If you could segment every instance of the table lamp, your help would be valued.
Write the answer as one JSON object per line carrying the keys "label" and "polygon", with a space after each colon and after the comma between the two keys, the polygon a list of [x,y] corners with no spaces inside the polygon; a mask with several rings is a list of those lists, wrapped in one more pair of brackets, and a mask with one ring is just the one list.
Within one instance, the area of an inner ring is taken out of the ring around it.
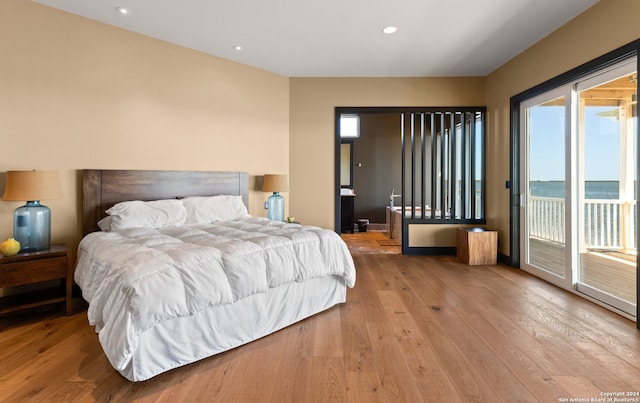
{"label": "table lamp", "polygon": [[45,250],[50,248],[50,222],[51,212],[48,207],[40,204],[40,200],[55,199],[63,197],[58,171],[34,171],[7,171],[5,191],[2,199],[6,201],[26,201],[25,205],[17,208],[14,213],[13,237],[21,244],[20,252]]}
{"label": "table lamp", "polygon": [[284,192],[288,191],[288,180],[287,175],[273,174],[265,174],[264,177],[262,192],[274,192],[268,199],[265,206],[268,210],[268,218],[271,220],[284,221],[284,198],[278,194],[280,192]]}

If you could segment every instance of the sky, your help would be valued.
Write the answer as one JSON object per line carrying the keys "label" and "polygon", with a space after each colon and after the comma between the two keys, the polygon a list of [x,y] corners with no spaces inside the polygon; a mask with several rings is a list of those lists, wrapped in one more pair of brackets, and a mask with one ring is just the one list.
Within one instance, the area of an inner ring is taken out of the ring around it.
{"label": "sky", "polygon": [[[530,151],[531,155],[530,180],[564,180],[565,147],[564,142],[564,106],[539,106],[530,109]],[[603,112],[612,111],[615,107],[587,107],[585,113],[585,180],[619,180],[619,123],[617,119],[598,115]]]}

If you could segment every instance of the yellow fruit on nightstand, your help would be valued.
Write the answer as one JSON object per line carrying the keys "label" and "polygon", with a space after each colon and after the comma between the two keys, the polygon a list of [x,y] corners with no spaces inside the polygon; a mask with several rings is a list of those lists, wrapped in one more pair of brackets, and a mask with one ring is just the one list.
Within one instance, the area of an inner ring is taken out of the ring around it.
{"label": "yellow fruit on nightstand", "polygon": [[20,248],[20,243],[13,238],[9,238],[1,243],[0,244],[0,253],[5,256],[13,256],[17,254],[19,252]]}

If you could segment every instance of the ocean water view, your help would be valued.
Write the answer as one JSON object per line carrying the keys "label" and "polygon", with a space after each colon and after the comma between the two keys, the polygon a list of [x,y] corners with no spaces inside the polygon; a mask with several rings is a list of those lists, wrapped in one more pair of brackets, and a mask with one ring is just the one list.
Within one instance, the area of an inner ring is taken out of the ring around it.
{"label": "ocean water view", "polygon": [[[619,199],[619,181],[585,181],[585,199]],[[556,198],[560,198],[564,197],[565,187],[564,181],[530,181],[531,196]]]}

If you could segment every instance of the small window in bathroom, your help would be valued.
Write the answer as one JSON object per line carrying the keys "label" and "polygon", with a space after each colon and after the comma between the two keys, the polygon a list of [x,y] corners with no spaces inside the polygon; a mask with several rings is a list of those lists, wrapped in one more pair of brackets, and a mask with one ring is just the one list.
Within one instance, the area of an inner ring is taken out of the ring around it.
{"label": "small window in bathroom", "polygon": [[341,114],[340,117],[340,138],[355,138],[359,137],[360,133],[360,120],[358,115],[352,114]]}

